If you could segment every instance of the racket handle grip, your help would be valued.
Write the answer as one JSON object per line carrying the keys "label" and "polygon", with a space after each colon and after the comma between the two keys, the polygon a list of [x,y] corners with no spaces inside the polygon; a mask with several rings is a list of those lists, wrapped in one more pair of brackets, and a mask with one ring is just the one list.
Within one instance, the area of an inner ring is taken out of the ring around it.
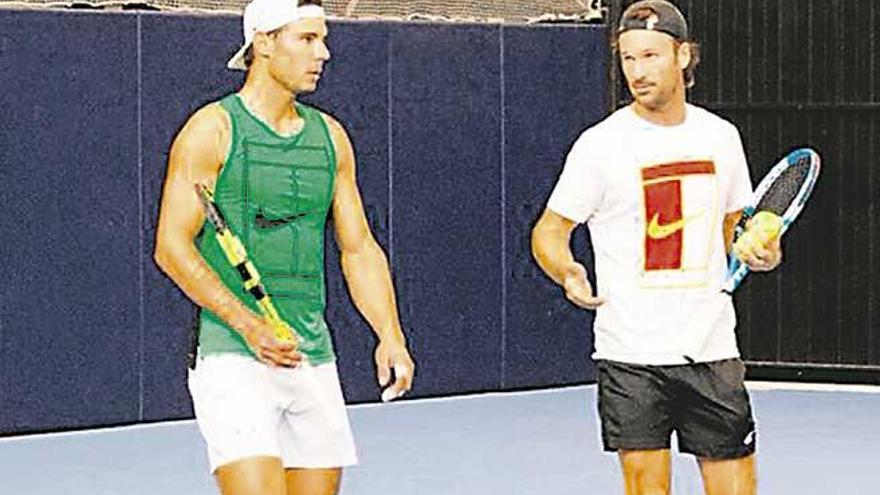
{"label": "racket handle grip", "polygon": [[257,303],[261,311],[274,328],[276,338],[283,341],[295,341],[295,334],[290,326],[282,319],[271,301],[267,296],[258,300]]}
{"label": "racket handle grip", "polygon": [[749,271],[748,267],[743,263],[739,263],[734,271],[726,278],[722,287],[722,291],[730,295],[736,290]]}
{"label": "racket handle grip", "polygon": [[292,330],[287,323],[280,321],[273,322],[273,327],[275,331],[275,335],[279,340],[286,341],[296,341],[295,336]]}

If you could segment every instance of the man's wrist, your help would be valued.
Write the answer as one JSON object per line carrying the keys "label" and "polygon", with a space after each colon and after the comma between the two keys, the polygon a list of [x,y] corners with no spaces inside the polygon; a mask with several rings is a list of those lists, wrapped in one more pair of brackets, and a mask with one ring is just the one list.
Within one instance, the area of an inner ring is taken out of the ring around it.
{"label": "man's wrist", "polygon": [[561,284],[559,284],[564,286],[566,281],[571,277],[581,277],[585,276],[586,272],[585,267],[576,261],[571,262],[566,264],[562,271],[561,276]]}
{"label": "man's wrist", "polygon": [[245,338],[252,334],[254,329],[259,323],[256,316],[252,314],[235,314],[237,315],[232,315],[226,320],[232,329],[236,331],[241,336]]}
{"label": "man's wrist", "polygon": [[406,346],[406,339],[402,331],[399,327],[394,327],[383,331],[376,332],[380,342],[381,343],[394,343]]}

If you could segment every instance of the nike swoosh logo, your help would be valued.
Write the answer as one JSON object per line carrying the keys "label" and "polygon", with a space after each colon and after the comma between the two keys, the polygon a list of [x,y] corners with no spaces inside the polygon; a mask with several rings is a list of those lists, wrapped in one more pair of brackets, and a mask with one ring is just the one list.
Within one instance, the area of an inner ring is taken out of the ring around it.
{"label": "nike swoosh logo", "polygon": [[265,229],[274,228],[289,223],[307,215],[310,212],[302,212],[284,217],[269,219],[264,216],[262,210],[257,212],[255,219],[255,227]]}
{"label": "nike swoosh logo", "polygon": [[695,214],[676,221],[661,225],[659,221],[659,213],[655,213],[647,227],[647,234],[649,238],[657,240],[666,238],[683,229],[686,224],[700,217],[707,211],[703,210]]}

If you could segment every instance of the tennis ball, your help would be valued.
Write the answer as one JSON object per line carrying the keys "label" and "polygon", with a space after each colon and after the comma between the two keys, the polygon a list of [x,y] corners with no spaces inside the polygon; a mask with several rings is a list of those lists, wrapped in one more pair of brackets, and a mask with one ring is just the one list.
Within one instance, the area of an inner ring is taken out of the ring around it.
{"label": "tennis ball", "polygon": [[748,223],[747,227],[747,231],[753,234],[760,243],[766,245],[775,240],[781,232],[783,222],[781,217],[769,211],[758,211]]}
{"label": "tennis ball", "polygon": [[747,230],[739,236],[733,246],[734,254],[741,259],[745,259],[754,255],[755,251],[763,247],[763,242],[751,230]]}

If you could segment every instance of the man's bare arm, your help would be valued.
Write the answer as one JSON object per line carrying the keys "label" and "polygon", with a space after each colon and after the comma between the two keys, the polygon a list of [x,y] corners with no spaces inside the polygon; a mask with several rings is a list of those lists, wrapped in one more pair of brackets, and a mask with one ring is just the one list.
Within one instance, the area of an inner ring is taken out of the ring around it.
{"label": "man's bare arm", "polygon": [[574,304],[585,309],[595,309],[603,303],[603,299],[595,296],[586,276],[586,268],[575,260],[570,248],[570,240],[571,234],[577,225],[573,222],[548,209],[541,216],[532,232],[531,243],[533,256],[540,267],[554,282],[563,287],[567,298]]}
{"label": "man's bare arm", "polygon": [[222,108],[215,104],[203,108],[194,114],[179,133],[172,146],[163,190],[154,256],[156,263],[192,301],[201,307],[210,310],[242,335],[260,359],[274,364],[291,365],[300,359],[294,344],[282,343],[266,335],[267,323],[248,308],[230,292],[196,249],[193,241],[204,224],[204,214],[195,189],[195,184],[200,183],[213,188],[229,147],[230,131],[228,116]]}
{"label": "man's bare arm", "polygon": [[727,213],[724,218],[723,232],[724,238],[725,251],[730,252],[732,246],[735,228],[741,217],[744,210],[738,210],[734,212]]}
{"label": "man's bare arm", "polygon": [[406,341],[400,324],[394,288],[386,255],[373,236],[365,215],[356,177],[356,167],[353,149],[347,134],[340,124],[330,117],[326,117],[337,152],[337,174],[332,208],[336,236],[340,251],[342,269],[352,300],[380,340],[376,353],[377,375],[382,386],[390,380],[390,368],[394,368],[397,376],[393,387],[401,393],[410,388],[414,366],[406,348]]}

